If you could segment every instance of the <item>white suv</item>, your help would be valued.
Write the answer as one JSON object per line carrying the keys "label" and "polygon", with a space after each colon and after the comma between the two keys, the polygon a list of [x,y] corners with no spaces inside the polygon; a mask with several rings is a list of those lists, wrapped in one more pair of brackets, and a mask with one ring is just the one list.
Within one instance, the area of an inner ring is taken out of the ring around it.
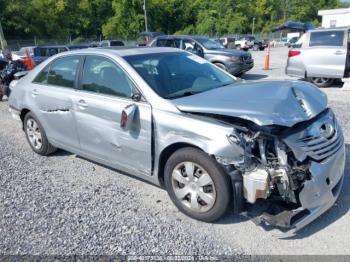
{"label": "white suv", "polygon": [[335,79],[341,79],[345,77],[350,77],[350,54],[349,50],[350,32],[350,28],[334,28],[330,29],[323,29],[311,30],[305,33],[296,44],[293,45],[291,50],[289,51],[286,69],[286,75],[295,76],[307,79],[320,87],[326,87],[331,86]]}

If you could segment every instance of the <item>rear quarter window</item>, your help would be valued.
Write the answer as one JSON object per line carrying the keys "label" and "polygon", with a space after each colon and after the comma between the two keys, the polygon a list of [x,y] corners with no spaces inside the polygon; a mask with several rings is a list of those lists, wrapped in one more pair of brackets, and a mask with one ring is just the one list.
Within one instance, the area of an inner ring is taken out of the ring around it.
{"label": "rear quarter window", "polygon": [[311,47],[320,46],[343,46],[344,40],[344,31],[327,31],[323,32],[311,32],[310,38],[310,42],[309,46]]}

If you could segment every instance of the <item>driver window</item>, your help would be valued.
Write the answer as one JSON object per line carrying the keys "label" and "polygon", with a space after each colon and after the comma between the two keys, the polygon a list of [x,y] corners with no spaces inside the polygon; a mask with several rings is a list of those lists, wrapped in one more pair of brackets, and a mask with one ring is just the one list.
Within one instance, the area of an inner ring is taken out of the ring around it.
{"label": "driver window", "polygon": [[82,90],[121,97],[130,98],[132,95],[134,88],[133,84],[123,70],[113,62],[107,58],[95,56],[87,56],[84,65],[82,81],[82,85],[81,86]]}

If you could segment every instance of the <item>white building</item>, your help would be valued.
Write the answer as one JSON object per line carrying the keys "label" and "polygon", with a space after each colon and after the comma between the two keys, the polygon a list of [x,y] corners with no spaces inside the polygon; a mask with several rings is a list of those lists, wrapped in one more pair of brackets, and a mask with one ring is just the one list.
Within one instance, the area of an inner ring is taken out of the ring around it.
{"label": "white building", "polygon": [[322,18],[322,27],[324,28],[339,27],[350,26],[350,8],[344,8],[340,9],[322,10],[318,10],[318,15],[323,17]]}

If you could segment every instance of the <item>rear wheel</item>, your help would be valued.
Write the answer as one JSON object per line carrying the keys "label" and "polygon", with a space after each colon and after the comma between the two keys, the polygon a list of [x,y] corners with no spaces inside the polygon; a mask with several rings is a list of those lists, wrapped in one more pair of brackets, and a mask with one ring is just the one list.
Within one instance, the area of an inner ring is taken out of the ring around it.
{"label": "rear wheel", "polygon": [[334,79],[330,78],[315,77],[311,77],[307,79],[314,84],[319,87],[329,87],[334,83]]}
{"label": "rear wheel", "polygon": [[184,148],[175,152],[166,163],[164,175],[165,186],[171,199],[180,211],[193,218],[207,222],[215,221],[224,215],[230,206],[232,197],[232,187],[228,176],[217,162],[205,153],[195,148]]}
{"label": "rear wheel", "polygon": [[42,126],[35,116],[30,112],[25,115],[24,122],[24,128],[27,140],[33,151],[38,154],[45,156],[50,154],[57,150],[56,149],[56,148],[51,145],[48,140],[45,132]]}

